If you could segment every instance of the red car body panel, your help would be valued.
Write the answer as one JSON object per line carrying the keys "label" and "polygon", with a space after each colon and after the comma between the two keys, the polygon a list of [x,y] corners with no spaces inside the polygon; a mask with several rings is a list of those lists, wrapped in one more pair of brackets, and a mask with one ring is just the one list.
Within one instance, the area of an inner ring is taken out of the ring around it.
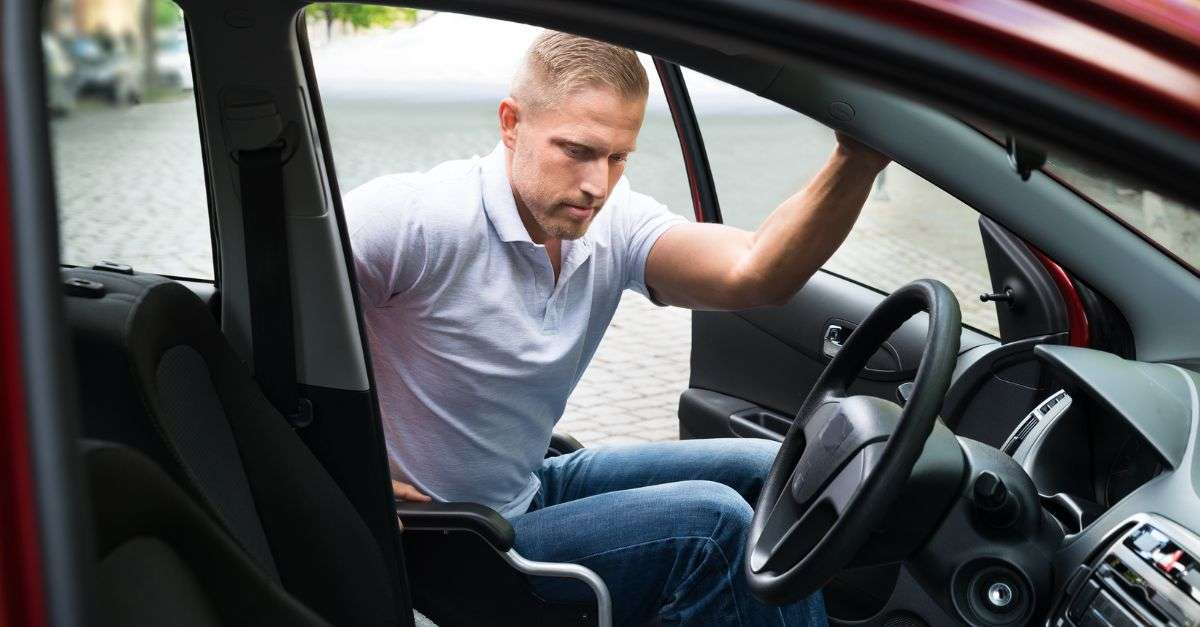
{"label": "red car body panel", "polygon": [[1143,26],[1151,26],[1193,45],[1200,45],[1200,4],[1193,0],[1161,0],[1154,2],[1143,0],[1091,0],[1095,5],[1099,5],[1124,17],[1127,21]]}
{"label": "red car body panel", "polygon": [[1200,7],[1182,2],[1135,2],[1131,0],[1061,0],[1057,2],[1018,0],[819,0],[821,3],[954,46],[1181,133],[1200,140]]}
{"label": "red car body panel", "polygon": [[[17,262],[14,238],[7,153],[7,136],[0,116],[0,583],[0,626],[40,627],[46,624],[46,604],[42,574],[35,478],[28,440],[29,424],[26,411],[16,273]],[[0,92],[0,113],[4,110],[3,92]]]}

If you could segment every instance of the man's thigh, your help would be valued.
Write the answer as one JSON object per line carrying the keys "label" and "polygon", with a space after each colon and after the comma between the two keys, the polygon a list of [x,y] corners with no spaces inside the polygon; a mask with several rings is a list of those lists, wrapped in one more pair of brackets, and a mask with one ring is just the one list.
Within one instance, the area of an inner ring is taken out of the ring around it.
{"label": "man's thigh", "polygon": [[779,443],[758,439],[729,438],[663,442],[586,448],[568,455],[547,459],[538,473],[542,484],[535,507],[544,507],[611,492],[682,481],[699,480],[721,483],[734,489],[748,502],[753,505],[778,451]]}

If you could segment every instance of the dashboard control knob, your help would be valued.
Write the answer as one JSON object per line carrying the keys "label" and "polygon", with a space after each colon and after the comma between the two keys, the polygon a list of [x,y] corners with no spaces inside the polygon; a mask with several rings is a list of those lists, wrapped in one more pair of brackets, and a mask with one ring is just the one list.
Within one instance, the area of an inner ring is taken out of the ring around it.
{"label": "dashboard control knob", "polygon": [[1017,520],[1020,510],[1019,503],[1000,477],[991,471],[986,471],[977,476],[973,484],[972,492],[975,508],[981,519],[990,526],[1000,528],[1011,526]]}

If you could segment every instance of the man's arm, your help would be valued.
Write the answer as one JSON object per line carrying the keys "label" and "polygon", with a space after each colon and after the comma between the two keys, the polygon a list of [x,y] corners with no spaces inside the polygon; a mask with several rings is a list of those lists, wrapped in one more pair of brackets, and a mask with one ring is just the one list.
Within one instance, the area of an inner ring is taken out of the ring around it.
{"label": "man's arm", "polygon": [[855,222],[877,175],[889,161],[885,156],[839,134],[837,147],[825,165],[806,187],[781,203],[755,232],[714,224],[684,224],[673,227],[661,236],[652,248],[646,263],[646,284],[661,303],[696,309],[734,310],[785,303],[838,248]]}

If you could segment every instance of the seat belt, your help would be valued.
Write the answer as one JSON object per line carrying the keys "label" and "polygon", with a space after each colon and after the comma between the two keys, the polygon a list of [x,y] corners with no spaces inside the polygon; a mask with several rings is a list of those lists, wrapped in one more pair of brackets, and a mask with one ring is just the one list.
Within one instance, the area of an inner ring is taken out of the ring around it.
{"label": "seat belt", "polygon": [[295,151],[295,123],[290,121],[278,138],[261,148],[236,151],[241,193],[243,229],[249,290],[254,376],[270,401],[296,429],[311,423],[313,414],[311,401],[300,396],[297,382],[289,255],[287,240],[285,195],[283,168]]}

